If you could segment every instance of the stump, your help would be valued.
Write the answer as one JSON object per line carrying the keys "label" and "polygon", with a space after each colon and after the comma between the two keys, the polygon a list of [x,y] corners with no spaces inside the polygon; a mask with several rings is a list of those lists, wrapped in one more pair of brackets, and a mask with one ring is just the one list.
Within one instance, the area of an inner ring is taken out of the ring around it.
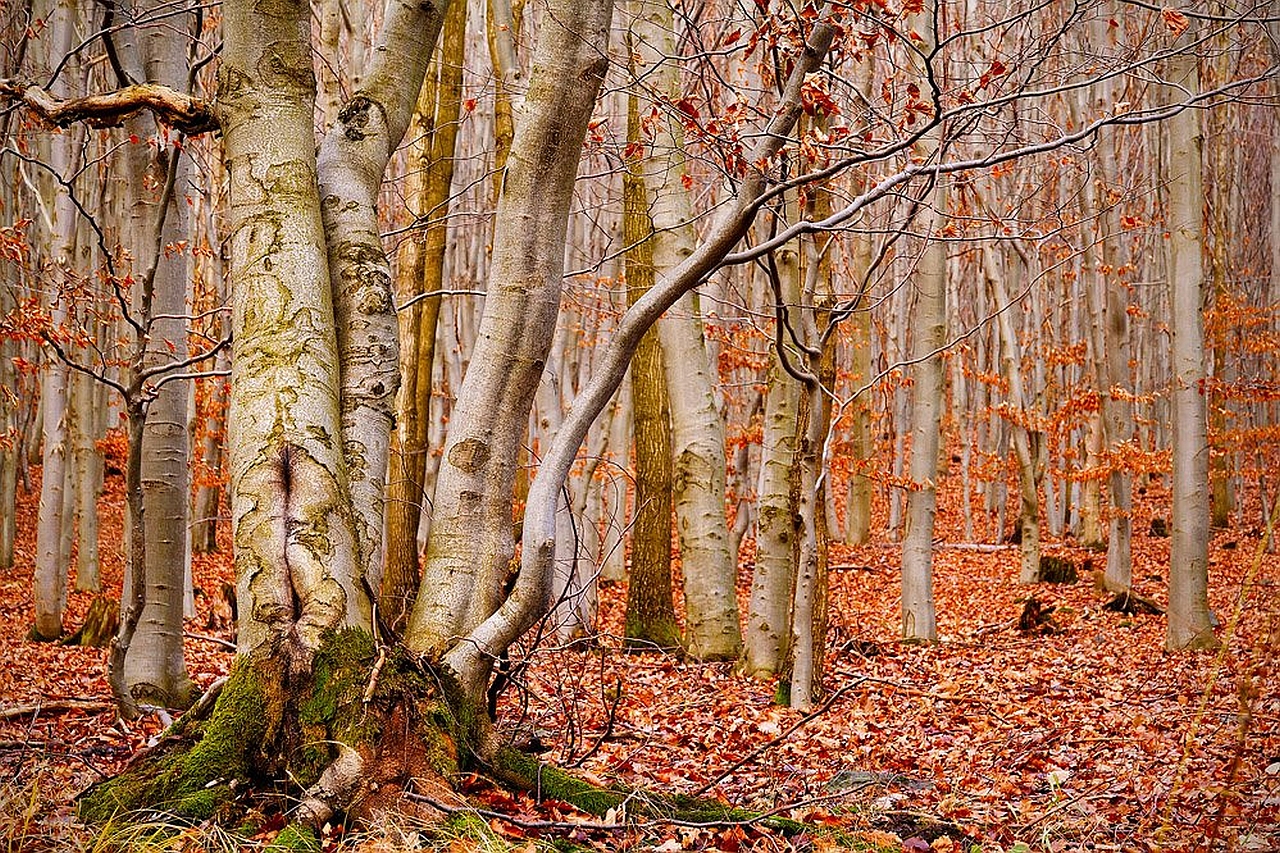
{"label": "stump", "polygon": [[1057,584],[1076,584],[1079,579],[1077,568],[1074,562],[1066,558],[1046,555],[1040,558],[1040,574],[1042,582]]}
{"label": "stump", "polygon": [[1057,610],[1055,605],[1044,606],[1035,596],[1031,596],[1026,601],[1018,621],[1018,629],[1020,633],[1031,635],[1050,635],[1060,632],[1061,628],[1051,616]]}
{"label": "stump", "polygon": [[120,619],[120,604],[115,600],[99,595],[92,602],[81,627],[75,632],[61,641],[63,645],[76,645],[101,648],[107,647],[118,632]]}

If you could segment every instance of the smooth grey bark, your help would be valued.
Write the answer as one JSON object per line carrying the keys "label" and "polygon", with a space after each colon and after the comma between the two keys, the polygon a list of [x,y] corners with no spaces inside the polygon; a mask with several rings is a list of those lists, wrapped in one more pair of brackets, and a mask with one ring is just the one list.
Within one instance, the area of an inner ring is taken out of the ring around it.
{"label": "smooth grey bark", "polygon": [[[762,429],[760,474],[757,490],[756,554],[746,620],[744,672],[754,676],[767,676],[781,671],[791,634],[791,604],[795,570],[794,529],[792,513],[791,478],[796,449],[801,383],[781,363],[777,347],[793,347],[781,329],[775,335],[775,344],[769,362]],[[798,246],[789,244],[776,253],[777,277],[783,304],[792,308],[800,306],[801,288]],[[794,364],[798,355],[793,348],[789,357]]]}
{"label": "smooth grey bark", "polygon": [[[1105,294],[1102,319],[1105,327],[1102,336],[1105,369],[1099,378],[1107,447],[1112,456],[1112,467],[1108,481],[1109,498],[1112,510],[1109,522],[1108,548],[1104,582],[1114,591],[1127,591],[1132,585],[1132,473],[1117,461],[1120,454],[1132,443],[1134,427],[1130,362],[1131,356],[1128,309],[1130,297],[1128,287],[1121,274],[1123,256],[1119,206],[1113,204],[1101,213]],[[1107,186],[1113,186],[1119,179],[1114,146],[1104,139],[1098,148],[1101,177]]]}
{"label": "smooth grey bark", "polygon": [[[423,580],[405,639],[417,651],[446,649],[497,610],[514,545],[512,514],[515,462],[555,327],[562,282],[567,219],[583,138],[609,61],[603,51],[612,10],[611,1],[578,2],[552,1],[540,28],[525,106],[508,159],[495,228],[489,287],[476,345],[454,409],[437,483],[432,528],[423,570]],[[469,677],[487,673],[487,664],[473,662]],[[546,587],[539,587],[540,615],[546,603]]]}
{"label": "smooth grey bark", "polygon": [[[695,291],[683,295],[657,325],[667,379],[671,417],[673,468],[672,488],[684,581],[686,617],[685,646],[690,655],[702,660],[733,660],[743,648],[736,593],[736,558],[730,551],[725,505],[725,428],[715,400],[715,374],[707,352],[701,314]],[[691,254],[696,242],[689,191],[685,187],[684,134],[675,115],[654,124],[650,153],[642,165],[654,231],[653,264],[657,270],[673,268]],[[666,103],[676,103],[683,97],[673,10],[665,0],[643,3],[633,26],[637,66],[643,69],[649,83]]]}
{"label": "smooth grey bark", "polygon": [[99,395],[96,381],[87,374],[77,373],[73,378],[73,397],[77,412],[76,418],[75,477],[78,482],[76,514],[76,590],[98,592],[101,587],[99,548],[99,522],[97,502],[101,492],[103,473],[102,455],[96,449],[96,441],[104,433],[100,427],[105,418]]}
{"label": "smooth grey bark", "polygon": [[[67,363],[51,352],[46,359],[41,395],[43,444],[41,489],[37,527],[36,560],[34,573],[35,637],[51,641],[63,635],[62,617],[66,604],[67,563],[62,559],[62,547],[69,519],[64,517],[68,446],[67,427],[69,378]],[[52,212],[53,233],[48,235],[49,257],[55,289],[50,302],[50,324],[56,328],[68,322],[68,297],[60,292],[71,273],[75,241],[76,211],[67,192],[51,193],[52,197],[41,202]],[[49,46],[54,63],[72,48],[76,13],[73,0],[61,0],[48,11]],[[74,156],[73,146],[76,133],[68,131],[54,136],[50,141],[49,163],[54,173],[65,178],[71,175]],[[50,88],[55,95],[66,96],[68,68]]]}
{"label": "smooth grey bark", "polygon": [[[1203,308],[1202,230],[1204,193],[1202,184],[1200,113],[1186,108],[1168,121],[1169,269],[1172,341],[1173,457],[1171,558],[1166,644],[1171,650],[1217,646],[1207,599],[1209,524],[1210,520]],[[1165,76],[1173,98],[1180,100],[1199,90],[1193,24],[1180,40],[1181,49],[1170,58]]]}
{"label": "smooth grey bark", "polygon": [[1010,314],[1013,309],[1003,271],[997,261],[994,248],[988,242],[981,249],[984,276],[992,294],[1000,342],[1000,370],[1009,386],[1008,401],[1014,448],[1018,463],[1019,476],[1020,530],[1021,534],[1019,583],[1031,584],[1040,581],[1040,521],[1039,488],[1043,473],[1041,458],[1042,434],[1034,428],[1021,371],[1021,353]]}
{"label": "smooth grey bark", "polygon": [[[546,452],[530,493],[524,522],[521,566],[513,589],[500,608],[447,653],[446,661],[455,671],[470,677],[463,687],[474,696],[481,693],[485,683],[474,676],[481,673],[479,662],[495,657],[541,617],[555,552],[555,500],[592,422],[614,394],[644,333],[681,295],[696,286],[720,264],[750,227],[769,178],[751,165],[731,197],[721,207],[704,238],[689,257],[675,269],[662,272],[656,284],[627,311],[599,358],[597,369],[576,400],[550,449]],[[745,162],[749,164],[766,163],[779,151],[801,115],[800,92],[807,74],[817,71],[832,41],[835,31],[821,13],[786,80],[779,102]]]}
{"label": "smooth grey bark", "polygon": [[[141,429],[141,452],[138,484],[141,490],[143,586],[136,625],[129,625],[134,605],[133,572],[129,572],[129,595],[122,596],[124,661],[119,687],[131,701],[170,707],[186,707],[195,697],[196,688],[186,672],[183,654],[183,620],[189,561],[190,469],[188,386],[184,382],[170,381],[139,391],[151,399],[131,412],[146,419],[130,428]],[[180,145],[170,143],[150,114],[132,117],[126,128],[141,141],[126,147],[125,156],[130,181],[126,195],[137,293],[141,362],[134,367],[151,373],[158,384],[169,366],[188,359],[187,326],[190,255],[166,248],[190,243],[190,206],[188,197],[196,175],[193,163]],[[133,78],[185,91],[188,72],[186,41],[176,34],[190,30],[195,16],[188,14],[174,17],[169,27],[131,27],[120,45],[121,60]],[[144,3],[125,7],[127,17],[148,18],[158,7]]]}

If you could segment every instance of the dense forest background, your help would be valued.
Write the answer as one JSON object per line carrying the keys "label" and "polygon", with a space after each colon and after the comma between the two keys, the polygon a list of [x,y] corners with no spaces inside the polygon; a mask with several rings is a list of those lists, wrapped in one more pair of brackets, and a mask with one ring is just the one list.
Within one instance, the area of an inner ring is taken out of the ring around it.
{"label": "dense forest background", "polygon": [[[1273,527],[1280,501],[1280,4],[1011,3],[772,3],[461,0],[432,5],[33,1],[0,5],[0,582],[3,592],[0,820],[12,849],[94,844],[82,823],[204,844],[234,805],[254,815],[226,846],[271,842],[286,824],[316,833],[317,843],[505,849],[567,840],[599,849],[821,849],[846,842],[897,849],[1272,849],[1280,843],[1280,607]],[[708,798],[753,811],[693,819],[548,793],[504,762],[512,745],[605,787],[619,784]],[[419,742],[434,717],[385,686],[416,667],[437,674],[453,717],[495,719],[456,732],[461,757],[445,771],[388,758],[390,732],[408,715]],[[145,762],[212,742],[247,682],[266,710],[262,732],[235,721],[234,773]],[[308,717],[346,631],[371,638],[358,690],[321,721]],[[344,702],[372,710],[376,727],[343,723]],[[132,766],[164,785],[120,793]]]}

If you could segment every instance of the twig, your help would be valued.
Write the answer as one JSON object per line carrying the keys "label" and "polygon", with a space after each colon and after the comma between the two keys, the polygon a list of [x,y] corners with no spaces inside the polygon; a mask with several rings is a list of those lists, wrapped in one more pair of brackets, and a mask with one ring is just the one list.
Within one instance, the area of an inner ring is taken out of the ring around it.
{"label": "twig", "polygon": [[7,720],[45,712],[63,712],[75,710],[94,711],[102,711],[111,708],[111,704],[97,700],[75,699],[62,699],[15,706],[0,709],[0,720]]}
{"label": "twig", "polygon": [[865,676],[847,683],[830,696],[821,706],[807,714],[782,733],[746,755],[693,793],[693,797],[700,797],[744,765],[754,760],[762,753],[783,741],[800,728],[825,712],[846,692],[868,680]]}
{"label": "twig", "polygon": [[235,643],[222,638],[191,632],[184,632],[183,637],[198,640],[219,645],[233,652],[237,651],[237,647]]}

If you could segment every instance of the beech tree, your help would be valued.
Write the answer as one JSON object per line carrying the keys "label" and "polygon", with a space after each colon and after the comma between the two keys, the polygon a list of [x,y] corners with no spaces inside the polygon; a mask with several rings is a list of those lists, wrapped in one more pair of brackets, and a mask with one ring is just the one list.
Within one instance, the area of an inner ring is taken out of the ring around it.
{"label": "beech tree", "polygon": [[[522,441],[556,334],[575,180],[600,89],[610,69],[611,0],[552,0],[534,10],[537,38],[509,149],[504,149],[484,312],[445,438],[424,564],[402,642],[374,614],[383,576],[385,498],[400,367],[395,293],[377,208],[383,175],[412,120],[434,45],[448,13],[445,4],[394,0],[379,39],[316,151],[317,100],[308,4],[293,0],[226,3],[215,104],[151,82],[78,102],[28,86],[5,89],[46,116],[111,118],[143,108],[193,131],[215,120],[222,134],[229,190],[227,238],[234,347],[229,422],[230,486],[240,618],[237,660],[226,683],[178,724],[173,738],[121,776],[93,787],[80,801],[83,816],[103,821],[117,810],[157,805],[191,818],[209,817],[245,787],[287,777],[302,791],[292,818],[313,829],[342,811],[359,816],[400,800],[410,777],[446,778],[472,760],[513,784],[562,784],[567,798],[582,789],[493,737],[484,707],[494,665],[554,604],[564,487],[590,428],[613,399],[644,339],[663,315],[723,267],[779,258],[777,315],[799,317],[798,332],[776,322],[778,360],[797,352],[801,382],[771,389],[764,405],[776,428],[760,477],[788,487],[790,551],[764,601],[771,612],[748,624],[749,667],[777,672],[788,653],[803,655],[790,684],[801,705],[821,696],[823,480],[829,467],[826,405],[834,393],[822,311],[838,321],[865,309],[867,283],[905,234],[920,256],[899,261],[917,308],[910,327],[913,386],[909,527],[903,546],[903,632],[925,640],[937,637],[930,579],[943,397],[943,354],[961,332],[947,329],[949,180],[1092,142],[1109,127],[1188,116],[1258,81],[1240,78],[1206,91],[1182,81],[1174,100],[1110,107],[1072,123],[1022,120],[1027,104],[1045,110],[1064,91],[1085,86],[1058,37],[1102,12],[1029,6],[946,29],[943,4],[911,4],[901,11],[816,4],[761,19],[753,45],[769,46],[768,79],[721,150],[708,214],[690,230],[681,167],[676,129],[664,128],[652,163],[631,170],[628,223],[664,227],[624,229],[630,250],[654,249],[651,286],[634,296],[542,455],[527,496],[517,573],[512,520]],[[840,297],[820,292],[826,236],[866,217],[879,204],[894,210],[876,252],[857,251],[861,282]],[[720,657],[735,648],[736,612],[725,603],[721,565],[705,612],[718,627],[697,634],[694,651]],[[846,92],[840,67],[865,49],[888,57],[879,107],[865,76]],[[505,92],[512,95],[521,76],[502,29],[490,33]],[[994,31],[1023,38],[1019,69],[981,51]],[[1167,54],[1112,55],[1099,75],[1150,70]],[[690,115],[659,75],[659,122]],[[647,379],[681,376],[680,365],[649,362]],[[616,805],[623,795],[604,791],[595,802]],[[766,207],[772,227],[750,231]],[[508,21],[511,9],[494,0],[494,15]],[[396,593],[416,592],[401,574]],[[821,121],[852,112],[848,125]],[[993,302],[1009,299],[992,280]]]}

